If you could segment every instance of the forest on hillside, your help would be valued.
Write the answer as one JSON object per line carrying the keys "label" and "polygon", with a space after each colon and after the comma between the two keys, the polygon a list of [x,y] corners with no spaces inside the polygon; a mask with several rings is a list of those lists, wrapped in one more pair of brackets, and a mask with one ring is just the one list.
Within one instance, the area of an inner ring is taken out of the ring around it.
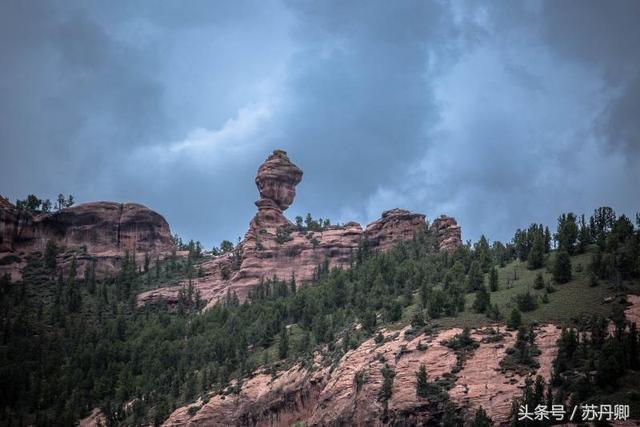
{"label": "forest on hillside", "polygon": [[[211,392],[230,393],[260,367],[274,372],[296,363],[309,364],[315,352],[321,352],[330,360],[336,360],[368,338],[378,336],[380,328],[410,324],[414,332],[452,325],[474,327],[501,321],[518,334],[517,343],[507,362],[527,367],[536,351],[531,327],[535,322],[552,321],[564,326],[551,382],[531,379],[513,405],[525,402],[534,407],[541,402],[587,401],[595,396],[602,399],[624,388],[628,378],[638,378],[640,365],[637,326],[625,327],[623,308],[625,294],[640,292],[640,214],[632,220],[604,206],[589,216],[563,213],[552,230],[540,223],[516,231],[511,242],[490,241],[484,236],[457,248],[452,254],[437,251],[436,239],[428,229],[384,253],[373,252],[365,240],[352,255],[350,268],[329,270],[327,262],[318,266],[312,283],[299,284],[294,277],[284,281],[275,278],[262,281],[242,303],[232,292],[212,308],[203,312],[203,301],[189,279],[197,277],[200,263],[211,255],[203,255],[199,245],[184,245],[190,251],[187,257],[172,256],[157,262],[148,258],[139,266],[133,253],[127,256],[118,275],[99,281],[90,268],[79,278],[72,248],[57,247],[52,241],[44,252],[31,254],[21,280],[13,283],[7,274],[0,281],[1,338],[0,350],[0,425],[72,425],[96,407],[102,408],[110,425],[161,424],[174,409]],[[136,306],[136,293],[187,279],[176,306]],[[640,394],[629,391],[624,397],[638,417]],[[430,393],[426,378],[419,371],[416,375],[417,393]],[[451,345],[459,349],[474,344],[464,332]],[[56,260],[60,257],[71,258],[71,266],[65,275]],[[442,423],[456,426],[463,421],[450,415]],[[486,418],[480,410],[474,425],[486,425]],[[608,334],[609,323],[615,324],[615,333]],[[614,299],[603,305],[603,297],[611,295]]]}

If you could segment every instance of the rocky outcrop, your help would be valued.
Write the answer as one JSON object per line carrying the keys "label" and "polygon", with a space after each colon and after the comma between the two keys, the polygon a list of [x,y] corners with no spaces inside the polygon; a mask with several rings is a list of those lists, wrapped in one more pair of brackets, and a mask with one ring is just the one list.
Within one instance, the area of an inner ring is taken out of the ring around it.
{"label": "rocky outcrop", "polygon": [[255,180],[257,186],[262,200],[268,200],[274,202],[280,210],[286,210],[295,199],[295,188],[302,178],[302,171],[290,161],[285,151],[281,150],[275,150],[259,168]]}
{"label": "rocky outcrop", "polygon": [[382,217],[368,225],[364,233],[364,238],[369,241],[372,247],[384,250],[389,249],[399,242],[405,240],[410,240],[420,231],[426,227],[425,215],[415,213],[402,209],[392,209],[382,213]]}
{"label": "rocky outcrop", "polygon": [[444,215],[442,215],[433,221],[431,228],[432,232],[436,235],[440,249],[451,253],[459,246],[462,244],[461,233],[461,228],[457,223],[457,222],[454,218]]}
{"label": "rocky outcrop", "polygon": [[104,427],[108,425],[108,420],[104,413],[98,408],[94,408],[90,414],[86,417],[80,420],[78,427]]}
{"label": "rocky outcrop", "polygon": [[[501,369],[500,362],[506,355],[507,349],[515,344],[516,338],[516,333],[506,332],[502,341],[498,342],[482,341],[482,335],[477,330],[471,335],[481,343],[465,363],[461,371],[457,373],[454,387],[449,391],[451,399],[463,408],[468,408],[470,416],[481,405],[497,426],[507,422],[511,409],[512,399],[521,394],[521,389],[524,384],[525,377],[516,373]],[[549,324],[536,329],[536,343],[541,353],[536,359],[540,365],[536,372],[548,381],[552,371],[552,360],[556,357],[557,348],[556,343],[560,336],[561,330],[554,325]]]}
{"label": "rocky outcrop", "polygon": [[[177,410],[165,421],[164,426],[215,426],[234,425],[287,426],[299,422],[309,426],[344,425],[369,426],[396,425],[435,425],[437,412],[444,409],[430,398],[416,396],[416,372],[422,363],[426,366],[430,383],[449,383],[453,386],[449,392],[451,400],[461,408],[464,418],[471,419],[479,407],[483,406],[498,424],[508,419],[512,397],[520,394],[524,377],[500,370],[499,363],[507,348],[515,343],[515,333],[506,335],[503,342],[483,342],[483,330],[472,331],[472,337],[482,343],[460,364],[455,352],[443,344],[462,330],[458,328],[445,329],[434,335],[422,333],[414,336],[407,333],[410,327],[395,331],[383,331],[384,340],[377,344],[374,339],[367,340],[355,349],[347,352],[332,367],[326,364],[318,353],[309,369],[296,365],[273,376],[261,371],[243,382],[237,394],[211,394],[206,403],[201,400]],[[549,378],[560,330],[553,325],[547,325],[538,329],[536,341],[541,351],[537,373]],[[391,398],[386,402],[380,400],[379,395],[383,382],[382,367],[386,364],[394,373]]]}
{"label": "rocky outcrop", "polygon": [[61,247],[82,249],[78,252],[82,260],[94,259],[98,261],[98,272],[109,273],[115,269],[118,259],[127,251],[143,254],[147,252],[157,255],[170,252],[174,247],[169,226],[162,216],[142,205],[133,203],[95,202],[82,204],[50,213],[33,215],[28,212],[19,210],[3,198],[0,202],[0,251],[3,259],[9,257],[19,258],[36,251],[43,251],[50,240]]}
{"label": "rocky outcrop", "polygon": [[[242,299],[246,297],[251,289],[261,281],[275,277],[281,280],[290,280],[294,278],[299,283],[313,279],[318,266],[324,264],[329,268],[350,266],[352,255],[365,240],[372,250],[387,250],[401,241],[411,239],[427,227],[425,215],[399,209],[385,211],[381,218],[371,223],[364,230],[358,223],[352,222],[338,226],[315,227],[311,230],[294,224],[285,217],[284,212],[294,200],[296,186],[302,178],[302,171],[292,163],[284,150],[275,150],[258,169],[255,180],[260,196],[256,204],[258,210],[251,222],[243,240],[232,254],[223,255],[201,265],[204,276],[192,281],[203,299],[213,304],[229,292],[234,292]],[[178,285],[149,291],[138,295],[139,304],[160,301],[176,302],[183,283]],[[446,242],[447,248],[455,246],[456,242],[448,238]]]}

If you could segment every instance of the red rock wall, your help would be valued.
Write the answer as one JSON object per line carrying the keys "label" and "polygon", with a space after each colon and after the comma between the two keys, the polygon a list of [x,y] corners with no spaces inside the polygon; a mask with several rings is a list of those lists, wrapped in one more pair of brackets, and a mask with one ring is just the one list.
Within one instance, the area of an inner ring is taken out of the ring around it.
{"label": "red rock wall", "polygon": [[[250,425],[267,426],[289,426],[298,421],[308,426],[345,425],[364,426],[403,425],[430,425],[434,423],[433,414],[429,412],[428,400],[416,395],[416,372],[421,364],[425,365],[430,383],[446,376],[451,377],[455,387],[450,391],[451,399],[463,409],[463,417],[470,420],[481,405],[497,423],[503,423],[509,416],[511,398],[521,393],[524,377],[511,372],[500,371],[499,362],[507,349],[515,340],[514,335],[508,335],[503,342],[482,344],[464,361],[460,372],[456,371],[457,357],[453,350],[443,345],[444,341],[461,332],[459,328],[446,329],[435,335],[420,334],[408,340],[404,337],[407,327],[399,331],[384,331],[385,341],[377,345],[372,337],[344,355],[334,367],[323,365],[321,355],[317,354],[310,370],[298,365],[275,374],[275,378],[262,371],[243,383],[239,393],[225,395],[211,394],[207,403],[200,401],[178,409],[165,421],[164,426],[218,426],[243,424],[243,420],[251,420]],[[539,327],[536,340],[541,351],[538,373],[548,379],[552,369],[550,361],[555,357],[560,330],[553,325]],[[381,370],[385,362],[395,373],[392,392],[385,412],[384,403],[377,399],[383,383]],[[472,331],[473,338],[479,341],[484,337],[479,331]],[[363,378],[359,386],[354,379],[358,372]],[[194,407],[190,416],[189,407]]]}
{"label": "red rock wall", "polygon": [[435,219],[431,225],[431,229],[437,237],[440,249],[451,253],[459,246],[462,244],[461,233],[461,229],[454,218],[444,215],[442,215]]}
{"label": "red rock wall", "polygon": [[97,256],[100,268],[106,272],[112,272],[125,251],[136,252],[140,254],[147,252],[158,254],[170,252],[174,247],[169,226],[161,215],[141,205],[131,203],[97,202],[81,204],[52,213],[36,215],[20,211],[3,198],[0,202],[0,251],[5,256],[12,254],[19,256],[36,251],[43,251],[50,239],[62,247],[75,248],[84,248],[86,257],[79,255],[85,262]]}

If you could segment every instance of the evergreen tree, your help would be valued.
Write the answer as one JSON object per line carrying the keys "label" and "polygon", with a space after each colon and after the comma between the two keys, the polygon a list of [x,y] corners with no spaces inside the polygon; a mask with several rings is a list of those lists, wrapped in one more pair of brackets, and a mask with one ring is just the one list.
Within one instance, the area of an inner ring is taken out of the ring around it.
{"label": "evergreen tree", "polygon": [[426,368],[424,364],[420,364],[418,371],[416,371],[416,396],[424,398],[428,397],[429,391],[428,379],[427,374]]}
{"label": "evergreen tree", "polygon": [[81,304],[81,295],[80,290],[78,286],[77,280],[77,271],[76,258],[74,257],[71,262],[68,278],[67,285],[67,308],[69,312],[76,312],[80,310]]}
{"label": "evergreen tree", "polygon": [[58,252],[58,248],[56,244],[53,240],[48,240],[46,245],[44,258],[45,262],[45,266],[51,271],[55,270],[57,263],[56,259]]}
{"label": "evergreen tree", "polygon": [[552,271],[553,277],[556,282],[560,284],[569,282],[572,278],[571,265],[571,260],[569,255],[567,251],[562,250],[557,253],[554,263]]}
{"label": "evergreen tree", "polygon": [[517,229],[514,236],[512,242],[516,255],[521,261],[526,261],[528,256],[529,250],[529,243],[527,234],[526,230]]}
{"label": "evergreen tree", "polygon": [[559,250],[568,252],[569,254],[573,254],[575,249],[575,245],[578,235],[578,227],[575,214],[571,213],[562,214],[558,219],[558,227],[556,237],[558,244]]}
{"label": "evergreen tree", "polygon": [[480,263],[477,261],[472,261],[467,278],[467,291],[473,291],[477,290],[483,285],[484,279],[484,275]]}
{"label": "evergreen tree", "polygon": [[387,401],[392,395],[393,388],[393,384],[395,373],[389,366],[386,362],[381,370],[383,378],[383,383],[380,391],[378,397],[379,401]]}
{"label": "evergreen tree", "polygon": [[548,254],[551,250],[551,245],[552,237],[549,229],[548,226],[545,226],[544,235],[544,252]]}
{"label": "evergreen tree", "polygon": [[534,289],[539,290],[543,289],[545,286],[545,282],[543,276],[541,272],[539,272],[534,280],[534,286],[533,284]]}
{"label": "evergreen tree", "polygon": [[474,246],[474,254],[480,265],[482,271],[487,273],[491,267],[492,261],[491,262],[490,250],[488,242],[485,236],[481,235],[480,239]]}
{"label": "evergreen tree", "polygon": [[232,242],[228,240],[223,240],[220,245],[220,250],[223,254],[226,253],[232,252],[234,248],[234,246]]}
{"label": "evergreen tree", "polygon": [[544,264],[544,237],[541,230],[536,232],[535,232],[531,249],[528,256],[528,269],[536,269],[541,268]]}
{"label": "evergreen tree", "polygon": [[478,313],[482,313],[486,312],[490,305],[491,304],[490,299],[490,295],[485,286],[481,285],[479,289],[478,289],[476,293],[475,298],[473,305],[473,309]]}
{"label": "evergreen tree", "polygon": [[583,253],[586,251],[587,247],[592,241],[591,229],[586,223],[584,214],[582,214],[580,218],[579,224],[579,228],[577,240],[578,241],[577,248],[579,253]]}
{"label": "evergreen tree", "polygon": [[511,313],[507,322],[507,326],[509,329],[516,330],[521,326],[522,322],[521,314],[518,308],[514,307],[511,312]]}
{"label": "evergreen tree", "polygon": [[284,359],[288,357],[289,351],[289,338],[288,334],[287,329],[286,327],[283,327],[281,331],[280,336],[278,348],[278,354],[280,359]]}
{"label": "evergreen tree", "polygon": [[489,283],[490,291],[493,292],[497,291],[499,288],[499,284],[498,273],[497,269],[494,267],[490,270],[489,275]]}
{"label": "evergreen tree", "polygon": [[474,427],[489,427],[493,425],[493,423],[492,419],[488,416],[486,412],[482,406],[480,406],[476,412],[473,422],[471,425]]}

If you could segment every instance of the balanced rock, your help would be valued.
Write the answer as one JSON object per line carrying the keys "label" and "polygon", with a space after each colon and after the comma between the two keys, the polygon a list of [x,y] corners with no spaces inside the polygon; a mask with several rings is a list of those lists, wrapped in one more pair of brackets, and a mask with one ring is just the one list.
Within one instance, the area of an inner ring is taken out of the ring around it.
{"label": "balanced rock", "polygon": [[303,172],[289,160],[286,152],[282,150],[275,150],[259,168],[255,180],[257,186],[262,200],[272,200],[282,210],[286,210],[291,204],[296,197],[295,186],[301,181]]}
{"label": "balanced rock", "polygon": [[[201,264],[203,276],[191,280],[203,300],[212,305],[231,291],[243,300],[254,287],[264,280],[275,278],[286,281],[295,280],[297,284],[313,279],[320,265],[326,268],[344,268],[351,264],[353,254],[364,240],[372,250],[385,251],[402,241],[411,239],[427,227],[425,215],[399,209],[385,211],[381,218],[371,223],[364,230],[358,223],[352,222],[342,225],[322,226],[315,230],[297,226],[287,219],[283,212],[293,203],[296,193],[296,185],[300,183],[303,173],[282,150],[275,150],[258,169],[255,181],[261,198],[256,203],[258,210],[250,222],[248,231],[232,253],[227,253]],[[138,300],[139,305],[162,301],[177,303],[180,290],[185,283],[174,286],[156,289],[140,294]],[[454,241],[446,239],[446,245],[455,245]]]}

